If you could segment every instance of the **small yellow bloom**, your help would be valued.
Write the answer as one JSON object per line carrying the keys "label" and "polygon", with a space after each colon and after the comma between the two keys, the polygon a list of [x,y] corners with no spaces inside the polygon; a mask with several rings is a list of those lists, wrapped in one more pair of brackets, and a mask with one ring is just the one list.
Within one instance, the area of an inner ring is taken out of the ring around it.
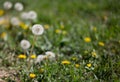
{"label": "small yellow bloom", "polygon": [[91,63],[89,63],[88,62],[87,67],[91,67]]}
{"label": "small yellow bloom", "polygon": [[62,23],[61,25],[61,29],[64,29],[64,25]]}
{"label": "small yellow bloom", "polygon": [[93,31],[96,32],[97,30],[97,28],[95,27],[93,27]]}
{"label": "small yellow bloom", "polygon": [[28,27],[25,23],[21,22],[20,24],[21,28],[25,30],[29,28]]}
{"label": "small yellow bloom", "polygon": [[0,15],[1,17],[4,13],[4,10],[1,10],[0,8]]}
{"label": "small yellow bloom", "polygon": [[65,35],[67,34],[67,31],[62,31],[62,34]]}
{"label": "small yellow bloom", "polygon": [[29,77],[33,79],[34,78],[37,76],[33,73],[32,73],[28,75],[30,76]]}
{"label": "small yellow bloom", "polygon": [[92,57],[96,57],[97,55],[95,51],[93,51],[92,53],[91,51]]}
{"label": "small yellow bloom", "polygon": [[49,29],[51,27],[47,24],[45,25],[44,26],[45,29]]}
{"label": "small yellow bloom", "polygon": [[106,45],[102,42],[97,43],[100,45],[98,46],[102,46]]}
{"label": "small yellow bloom", "polygon": [[18,58],[23,59],[27,58],[26,57],[26,55],[22,54],[18,55]]}
{"label": "small yellow bloom", "polygon": [[61,62],[63,63],[61,64],[70,64],[71,62],[67,60],[65,60]]}
{"label": "small yellow bloom", "polygon": [[7,34],[8,33],[4,32],[3,33],[2,32],[0,36],[3,40],[7,35]]}
{"label": "small yellow bloom", "polygon": [[44,71],[44,69],[42,67],[40,70],[40,73],[43,73]]}
{"label": "small yellow bloom", "polygon": [[78,59],[75,57],[73,57],[72,60],[75,61]]}
{"label": "small yellow bloom", "polygon": [[79,64],[75,64],[75,67],[78,68],[81,66]]}
{"label": "small yellow bloom", "polygon": [[84,40],[86,42],[91,42],[91,38],[89,37],[85,37]]}
{"label": "small yellow bloom", "polygon": [[56,29],[55,31],[58,35],[59,33],[60,35],[61,31],[60,29]]}
{"label": "small yellow bloom", "polygon": [[36,57],[35,53],[34,55],[33,53],[30,57],[30,58],[35,59]]}

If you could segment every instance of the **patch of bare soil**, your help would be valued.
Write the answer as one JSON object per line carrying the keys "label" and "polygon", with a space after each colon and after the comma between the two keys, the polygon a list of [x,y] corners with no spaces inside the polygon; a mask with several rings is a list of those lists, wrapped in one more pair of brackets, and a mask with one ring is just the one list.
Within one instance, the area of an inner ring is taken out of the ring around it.
{"label": "patch of bare soil", "polygon": [[6,82],[10,81],[17,82],[21,82],[17,74],[17,71],[12,69],[9,70],[4,68],[0,68],[0,82]]}

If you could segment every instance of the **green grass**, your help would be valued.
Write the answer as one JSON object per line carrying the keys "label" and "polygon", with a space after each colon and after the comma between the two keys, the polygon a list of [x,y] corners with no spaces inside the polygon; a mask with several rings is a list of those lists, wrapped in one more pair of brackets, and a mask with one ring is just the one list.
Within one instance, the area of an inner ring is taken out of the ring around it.
{"label": "green grass", "polygon": [[[30,29],[28,30],[24,30],[20,28],[15,28],[11,26],[10,29],[5,29],[4,27],[0,26],[0,34],[5,31],[8,35],[8,39],[9,40],[5,41],[1,38],[0,39],[0,60],[2,61],[0,65],[1,67],[5,67],[9,69],[11,66],[14,70],[18,70],[17,71],[18,76],[22,82],[31,82],[35,80],[38,80],[38,82],[110,82],[119,82],[120,80],[120,44],[120,5],[119,0],[97,0],[99,1],[93,0],[33,0],[18,0],[23,3],[25,7],[25,11],[34,10],[38,13],[38,17],[36,22],[33,22],[30,24],[31,26],[38,23],[44,25],[48,24],[50,27],[49,29],[45,30],[44,34],[38,37],[38,39],[35,43],[34,51],[37,55],[42,54],[43,54],[47,51],[53,51],[56,55],[56,61],[50,61],[46,60],[40,64],[36,65],[37,64],[31,64],[30,68],[28,68],[29,61],[28,63],[25,58],[24,62],[16,57],[20,54],[25,52],[21,49],[19,44],[22,39],[26,39],[33,43],[33,37],[34,37]],[[6,13],[11,16],[15,16],[19,17],[20,13],[12,9],[12,10]],[[62,32],[65,31],[68,33],[66,35],[62,34],[63,33],[59,34],[55,33],[56,29],[60,29]],[[69,65],[64,65],[60,63],[64,60],[68,60],[72,63]],[[37,75],[36,78],[32,79],[29,77],[29,73],[34,73]],[[85,37],[90,37],[92,42],[86,43],[84,40]],[[0,0],[0,9],[3,9],[2,4],[7,0]],[[97,58],[92,57],[91,51],[92,53],[94,50],[97,54]],[[99,46],[98,43],[100,42],[104,42],[105,46]],[[43,67],[44,71],[45,72],[41,73],[40,74],[39,69]],[[89,69],[86,65],[89,63],[93,64],[92,65]],[[75,64],[80,64],[80,67],[78,68],[75,67]],[[11,0],[12,3],[19,2],[16,0]],[[64,24],[64,28],[62,29],[60,24]],[[74,57],[78,58],[74,61],[71,59]],[[94,27],[98,30],[94,31],[92,27]],[[27,23],[26,20],[25,23]]]}

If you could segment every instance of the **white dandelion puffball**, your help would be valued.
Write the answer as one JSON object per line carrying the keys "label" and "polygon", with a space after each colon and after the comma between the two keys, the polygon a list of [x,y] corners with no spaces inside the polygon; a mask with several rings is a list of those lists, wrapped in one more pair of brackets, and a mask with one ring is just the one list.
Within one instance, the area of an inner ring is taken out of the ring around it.
{"label": "white dandelion puffball", "polygon": [[12,8],[12,3],[8,1],[6,1],[6,3],[5,1],[3,5],[4,9],[8,9],[7,10]]}
{"label": "white dandelion puffball", "polygon": [[14,7],[14,9],[18,11],[22,11],[23,9],[24,8],[22,3],[17,2]]}
{"label": "white dandelion puffball", "polygon": [[46,56],[49,60],[55,60],[55,53],[51,52],[52,51],[49,51],[45,52]]}
{"label": "white dandelion puffball", "polygon": [[26,12],[22,12],[21,14],[21,18],[25,20],[29,19],[28,13]]}
{"label": "white dandelion puffball", "polygon": [[28,14],[30,20],[35,20],[37,17],[37,13],[34,11],[29,11]]}
{"label": "white dandelion puffball", "polygon": [[25,50],[29,48],[30,46],[30,42],[27,40],[22,40],[20,43],[21,48],[25,49]]}
{"label": "white dandelion puffball", "polygon": [[38,55],[36,59],[35,63],[41,63],[41,61],[42,61],[47,57],[44,55]]}
{"label": "white dandelion puffball", "polygon": [[33,25],[32,29],[32,33],[35,35],[42,35],[44,31],[44,30],[43,26],[39,24],[34,24],[36,25]]}
{"label": "white dandelion puffball", "polygon": [[16,17],[12,17],[10,21],[10,22],[13,26],[17,26],[20,25],[20,20]]}

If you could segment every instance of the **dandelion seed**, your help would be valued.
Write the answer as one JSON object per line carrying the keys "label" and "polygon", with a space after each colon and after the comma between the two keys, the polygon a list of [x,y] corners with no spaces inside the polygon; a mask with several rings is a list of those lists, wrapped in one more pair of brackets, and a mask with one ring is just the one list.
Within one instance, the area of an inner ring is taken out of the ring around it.
{"label": "dandelion seed", "polygon": [[36,74],[32,73],[31,74],[30,72],[29,77],[33,79],[36,77]]}
{"label": "dandelion seed", "polygon": [[90,37],[86,37],[85,36],[84,41],[88,43],[91,42],[91,38]]}
{"label": "dandelion seed", "polygon": [[60,63],[64,64],[70,64],[71,62],[67,60],[65,60]]}
{"label": "dandelion seed", "polygon": [[52,61],[53,60],[55,60],[55,53],[51,52],[52,51],[48,51],[46,52],[45,53],[47,58]]}
{"label": "dandelion seed", "polygon": [[24,10],[22,9],[24,8],[22,3],[18,2],[17,2],[14,7],[15,9],[15,10],[20,11]]}
{"label": "dandelion seed", "polygon": [[5,2],[4,2],[3,6],[5,7],[3,8],[7,10],[12,8],[12,3],[8,1],[7,1]]}
{"label": "dandelion seed", "polygon": [[106,45],[102,42],[97,43],[100,45],[98,46],[102,46]]}
{"label": "dandelion seed", "polygon": [[38,55],[36,59],[35,63],[41,63],[41,61],[42,61],[47,57],[44,55]]}
{"label": "dandelion seed", "polygon": [[43,26],[39,24],[34,24],[36,25],[33,25],[32,29],[32,33],[35,35],[42,35],[44,31],[44,30]]}
{"label": "dandelion seed", "polygon": [[37,17],[37,13],[34,11],[29,11],[28,14],[28,18],[32,20],[35,20]]}
{"label": "dandelion seed", "polygon": [[22,12],[20,17],[25,20],[28,20],[29,18],[29,16],[27,12]]}
{"label": "dandelion seed", "polygon": [[25,50],[29,48],[30,46],[30,42],[27,40],[23,40],[20,42],[21,48],[23,48]]}
{"label": "dandelion seed", "polygon": [[19,57],[18,58],[22,59],[26,59],[26,55],[22,54],[21,54],[17,56]]}
{"label": "dandelion seed", "polygon": [[16,17],[12,17],[10,21],[13,26],[19,26],[20,24],[20,20]]}
{"label": "dandelion seed", "polygon": [[87,67],[91,67],[92,66],[90,62],[89,64],[88,62]]}

